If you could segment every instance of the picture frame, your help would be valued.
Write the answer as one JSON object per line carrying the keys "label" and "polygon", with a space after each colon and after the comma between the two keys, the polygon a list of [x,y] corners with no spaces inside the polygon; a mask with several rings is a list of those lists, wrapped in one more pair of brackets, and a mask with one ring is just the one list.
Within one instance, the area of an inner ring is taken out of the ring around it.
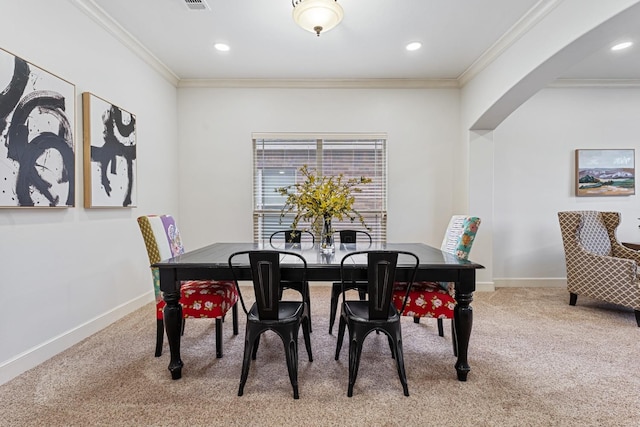
{"label": "picture frame", "polygon": [[84,92],[82,96],[83,110],[83,143],[84,199],[85,208],[118,207],[123,208],[137,207],[137,125],[135,115],[108,101],[89,92]]}
{"label": "picture frame", "polygon": [[63,208],[75,206],[75,85],[5,50],[0,48],[0,207],[5,208],[35,207],[40,208]]}
{"label": "picture frame", "polygon": [[629,196],[635,194],[635,149],[576,149],[575,154],[576,175],[575,180],[575,191],[577,197],[590,197]]}

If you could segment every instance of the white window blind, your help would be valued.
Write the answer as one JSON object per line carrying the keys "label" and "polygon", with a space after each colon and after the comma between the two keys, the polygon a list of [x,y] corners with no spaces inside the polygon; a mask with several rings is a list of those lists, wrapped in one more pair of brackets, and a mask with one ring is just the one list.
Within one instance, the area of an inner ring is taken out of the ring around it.
{"label": "white window blind", "polygon": [[[254,183],[253,193],[254,205],[254,241],[267,240],[274,231],[290,228],[294,215],[280,216],[286,198],[278,194],[274,189],[291,185],[304,179],[298,170],[305,165],[323,175],[337,175],[341,173],[348,179],[363,176],[373,179],[371,183],[360,185],[362,192],[356,194],[355,209],[362,214],[374,241],[386,242],[387,180],[386,143],[386,134],[342,134],[338,135],[302,134],[291,135],[263,134],[253,134],[253,146],[254,159],[253,163]],[[357,219],[352,223],[348,220],[331,222],[335,230],[350,228],[365,230]],[[299,227],[309,227],[308,223],[301,223]]]}

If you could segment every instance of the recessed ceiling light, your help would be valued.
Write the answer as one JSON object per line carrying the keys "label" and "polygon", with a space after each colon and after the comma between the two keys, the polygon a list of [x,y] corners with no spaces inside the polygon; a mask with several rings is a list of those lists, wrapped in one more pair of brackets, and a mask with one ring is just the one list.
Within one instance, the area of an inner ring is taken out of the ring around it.
{"label": "recessed ceiling light", "polygon": [[414,51],[420,49],[422,45],[422,43],[420,42],[412,42],[406,45],[406,50],[410,51]]}
{"label": "recessed ceiling light", "polygon": [[229,45],[222,43],[218,43],[214,44],[214,46],[215,49],[222,52],[226,52],[230,50],[230,49]]}
{"label": "recessed ceiling light", "polygon": [[612,51],[616,51],[625,49],[633,45],[633,42],[628,41],[626,42],[619,43],[610,48]]}

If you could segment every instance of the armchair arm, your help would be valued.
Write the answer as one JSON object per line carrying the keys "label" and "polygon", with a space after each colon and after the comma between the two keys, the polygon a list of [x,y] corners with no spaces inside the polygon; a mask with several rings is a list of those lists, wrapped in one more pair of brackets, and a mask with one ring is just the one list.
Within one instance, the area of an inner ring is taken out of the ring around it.
{"label": "armchair arm", "polygon": [[616,239],[616,241],[612,243],[612,251],[614,256],[619,258],[623,258],[635,261],[636,263],[640,264],[640,252],[629,248],[623,245]]}
{"label": "armchair arm", "polygon": [[633,260],[640,265],[640,251],[636,251],[626,247],[619,242],[616,235],[616,230],[620,223],[620,214],[617,212],[603,212],[602,216],[605,223],[611,244],[612,253],[614,257],[623,258]]}
{"label": "armchair arm", "polygon": [[567,264],[567,287],[569,292],[586,295],[601,300],[616,303],[620,295],[628,295],[632,293],[640,296],[640,285],[638,281],[638,264],[633,260],[609,256],[598,255],[587,251],[579,245],[578,250]]}

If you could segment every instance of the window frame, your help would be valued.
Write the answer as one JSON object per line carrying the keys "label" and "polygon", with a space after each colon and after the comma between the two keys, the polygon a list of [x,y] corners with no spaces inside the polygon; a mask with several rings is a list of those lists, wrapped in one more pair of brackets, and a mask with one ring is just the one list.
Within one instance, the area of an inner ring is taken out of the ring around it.
{"label": "window frame", "polygon": [[[362,187],[364,193],[375,206],[371,209],[357,209],[365,218],[366,224],[371,227],[371,234],[374,241],[386,243],[387,235],[387,200],[388,196],[387,185],[387,133],[252,133],[252,192],[253,214],[253,234],[254,242],[266,240],[273,231],[286,229],[295,215],[290,213],[291,220],[281,217],[281,208],[264,204],[265,185],[262,171],[277,167],[285,169],[289,168],[297,171],[302,164],[306,164],[312,169],[322,174],[327,165],[335,167],[329,173],[336,175],[341,172],[349,176],[348,170],[343,171],[335,168],[339,160],[327,159],[317,153],[329,153],[330,149],[337,150],[342,145],[352,147],[354,159],[359,149],[364,150],[370,145],[373,159],[371,164],[363,164],[374,169],[375,176],[367,176],[374,179],[374,185],[366,184]],[[299,146],[301,158],[306,156],[314,161],[282,166],[264,166],[266,150],[260,148],[270,145],[283,145],[283,148]],[[333,220],[332,225],[336,231],[347,228],[365,230],[357,220],[354,222]],[[274,226],[272,221],[265,222],[265,218],[273,218],[278,216],[278,226]],[[308,224],[302,224],[300,228],[307,228]],[[287,186],[283,183],[276,186]],[[263,165],[258,165],[262,159]],[[299,175],[294,173],[294,177]]]}

